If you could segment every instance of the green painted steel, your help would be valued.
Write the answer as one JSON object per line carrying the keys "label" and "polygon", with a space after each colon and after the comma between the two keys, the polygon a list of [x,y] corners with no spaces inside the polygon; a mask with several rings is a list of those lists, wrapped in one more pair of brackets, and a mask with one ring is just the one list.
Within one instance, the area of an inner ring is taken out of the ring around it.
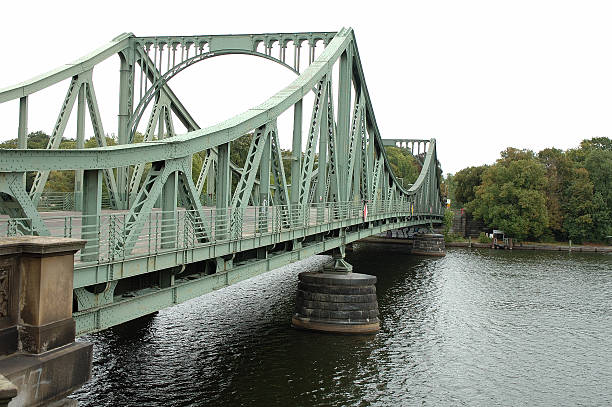
{"label": "green painted steel", "polygon": [[[315,254],[332,250],[343,254],[345,244],[386,230],[440,224],[443,215],[435,141],[403,138],[381,139],[352,28],[345,27],[337,32],[281,33],[233,35],[140,37],[125,33],[81,60],[1,91],[0,103],[19,98],[18,148],[0,151],[0,234],[7,236],[34,234],[84,238],[88,245],[76,256],[74,280],[78,334],[98,331]],[[228,54],[250,55],[274,61],[298,74],[293,82],[260,105],[202,130],[170,87],[171,79],[197,63]],[[27,149],[28,100],[35,92],[71,78],[65,98],[58,102],[60,112],[46,149]],[[97,64],[115,55],[119,57],[118,145],[108,147],[91,76]],[[417,181],[405,189],[393,173],[385,152],[386,144],[410,149],[423,166]],[[279,115],[291,108],[293,119],[290,186],[284,168],[276,122]],[[50,171],[75,171],[75,191],[61,194],[43,190]],[[238,166],[230,160],[231,141],[248,134],[253,136],[244,165]],[[77,149],[58,149],[75,104],[77,112]],[[84,148],[84,112],[89,111],[98,147]],[[302,134],[303,112],[310,110],[303,99],[311,92],[315,94],[306,134]],[[148,107],[150,111],[143,142],[135,143],[135,133]],[[202,171],[192,179],[192,155],[203,157]],[[25,190],[24,171],[37,171],[32,189]],[[189,130],[184,134],[175,134],[174,121],[178,120]],[[299,61],[304,47],[308,48],[306,67]],[[332,82],[332,69],[339,68],[338,84]],[[287,48],[293,48],[293,61],[287,60]],[[49,213],[44,210],[61,210],[65,213]]]}

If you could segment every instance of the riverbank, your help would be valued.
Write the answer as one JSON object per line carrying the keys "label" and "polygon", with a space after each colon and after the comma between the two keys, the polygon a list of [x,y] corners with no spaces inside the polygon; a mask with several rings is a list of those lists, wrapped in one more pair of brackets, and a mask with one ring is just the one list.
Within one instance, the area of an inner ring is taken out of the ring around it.
{"label": "riverbank", "polygon": [[[546,244],[524,244],[520,243],[513,246],[513,250],[546,251],[585,252],[602,253],[612,253],[612,246],[577,245],[572,245],[571,247],[568,245]],[[359,243],[397,244],[402,245],[412,246],[412,239],[396,238],[389,238],[377,236],[373,236],[359,240]],[[445,247],[461,247],[484,248],[491,248],[491,243],[467,242],[446,242]]]}
{"label": "riverbank", "polygon": [[[612,246],[573,245],[572,246],[566,245],[541,244],[513,244],[513,250],[549,251],[595,252],[604,253],[612,253]],[[487,248],[491,247],[491,243],[463,242],[445,242],[446,247],[464,247]]]}

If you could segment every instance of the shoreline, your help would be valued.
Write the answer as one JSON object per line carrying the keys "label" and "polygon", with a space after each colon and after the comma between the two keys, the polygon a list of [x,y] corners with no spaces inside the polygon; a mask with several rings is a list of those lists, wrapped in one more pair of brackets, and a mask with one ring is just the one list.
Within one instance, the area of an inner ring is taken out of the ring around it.
{"label": "shoreline", "polygon": [[[518,250],[541,251],[555,251],[578,252],[589,252],[608,253],[612,253],[612,246],[602,246],[580,245],[572,245],[571,247],[568,245],[542,244],[529,244],[525,245],[520,244],[516,245],[513,245],[513,248],[507,250]],[[446,247],[470,247],[470,246],[470,242],[445,242]],[[491,248],[491,244],[485,243],[472,242],[471,247],[478,248]]]}
{"label": "shoreline", "polygon": [[[569,245],[545,244],[529,244],[527,245],[519,244],[512,247],[514,248],[506,250],[548,251],[582,252],[599,253],[612,253],[612,246],[573,245],[572,244],[571,249]],[[355,243],[369,243],[390,244],[407,245],[412,246],[412,239],[379,237],[377,236],[372,236],[358,241]],[[479,248],[488,248],[492,250],[491,243],[465,242],[445,242],[445,247]],[[501,250],[505,249],[497,249]]]}

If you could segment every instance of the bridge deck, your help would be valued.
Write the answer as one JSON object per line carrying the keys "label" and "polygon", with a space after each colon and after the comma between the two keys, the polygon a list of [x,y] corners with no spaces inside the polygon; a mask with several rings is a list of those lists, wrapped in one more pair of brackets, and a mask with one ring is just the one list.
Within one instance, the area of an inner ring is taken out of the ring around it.
{"label": "bridge deck", "polygon": [[[152,210],[145,218],[131,250],[126,250],[124,243],[129,225],[128,218],[129,211],[104,209],[92,227],[91,219],[77,211],[63,211],[41,212],[41,218],[52,236],[76,238],[87,240],[87,245],[75,259],[75,268],[82,267],[93,262],[100,264],[133,257],[140,257],[159,253],[165,251],[176,251],[198,246],[216,244],[231,240],[237,240],[266,235],[278,232],[328,224],[333,221],[363,218],[363,204],[358,202],[344,204],[332,203],[310,206],[306,211],[290,211],[288,207],[278,206],[250,206],[240,209],[218,211],[212,207],[204,207],[204,223],[195,220],[194,212],[180,208],[175,212],[164,212],[157,208]],[[5,215],[0,215],[0,236],[8,236],[33,233],[28,219],[12,219]],[[410,206],[402,208],[391,208],[382,201],[374,208],[368,206],[368,218],[386,213],[402,212],[411,216],[420,216],[410,212]],[[200,230],[203,226],[206,231],[206,239]]]}

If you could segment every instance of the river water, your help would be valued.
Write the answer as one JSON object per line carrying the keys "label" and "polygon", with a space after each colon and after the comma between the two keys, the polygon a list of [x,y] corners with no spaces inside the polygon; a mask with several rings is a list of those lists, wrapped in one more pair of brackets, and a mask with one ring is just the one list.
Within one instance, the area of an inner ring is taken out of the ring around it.
{"label": "river water", "polygon": [[407,255],[389,247],[357,247],[347,256],[355,271],[376,275],[382,331],[373,336],[356,337],[313,333],[293,330],[289,323],[294,307],[298,271],[318,269],[328,258],[316,256],[135,321],[83,338],[94,343],[93,379],[74,395],[82,406],[387,406],[440,405],[495,406],[612,406],[612,254],[498,251],[483,249],[449,249],[445,258],[426,258]]}

